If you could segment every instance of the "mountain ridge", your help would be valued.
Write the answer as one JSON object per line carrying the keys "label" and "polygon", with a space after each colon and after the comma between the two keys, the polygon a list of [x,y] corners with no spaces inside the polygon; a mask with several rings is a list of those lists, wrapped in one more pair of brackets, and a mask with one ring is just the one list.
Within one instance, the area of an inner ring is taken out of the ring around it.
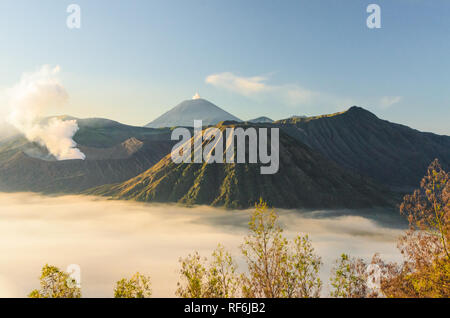
{"label": "mountain ridge", "polygon": [[[444,169],[449,169],[450,159],[450,136],[417,131],[404,125],[389,122],[380,118],[361,107],[351,107],[345,111],[326,115],[307,117],[294,117],[270,123],[253,124],[226,120],[214,126],[230,126],[279,128],[285,142],[288,136],[299,143],[300,154],[308,152],[301,149],[305,146],[313,152],[319,154],[325,167],[330,166],[330,162],[349,174],[362,176],[372,182],[403,194],[417,187],[431,161],[438,157]],[[175,142],[171,140],[172,128],[150,128],[129,126],[105,118],[89,118],[87,119],[76,119],[80,128],[73,138],[87,155],[87,160],[58,161],[46,155],[46,149],[28,141],[20,134],[0,137],[0,191],[29,191],[51,193],[75,193],[106,184],[125,182],[152,168],[168,155]],[[245,172],[253,173],[253,166],[245,170],[230,167],[231,171],[219,170],[222,176],[229,173],[238,174],[241,179]],[[259,185],[256,177],[248,181],[253,189],[258,189]],[[240,202],[250,202],[257,195],[254,193],[246,199],[240,198]],[[283,176],[284,183],[289,184],[289,178]],[[198,167],[192,170],[202,173],[202,169]],[[239,189],[243,194],[246,189]],[[315,164],[317,170],[322,169]],[[65,116],[71,119],[75,117]]]}
{"label": "mountain ridge", "polygon": [[[287,134],[280,133],[280,165],[279,172],[273,175],[261,175],[259,169],[262,164],[251,164],[187,163],[175,164],[169,154],[148,170],[125,182],[112,185],[107,185],[88,190],[85,194],[105,196],[120,199],[155,202],[179,203],[189,205],[205,204],[230,208],[249,208],[261,197],[273,206],[284,208],[352,208],[392,205],[392,199],[387,191],[362,177],[342,169],[307,146],[298,142]],[[222,124],[218,127],[223,131],[227,128],[244,127],[256,127],[245,124],[236,124],[226,125]]]}
{"label": "mountain ridge", "polygon": [[275,125],[293,137],[314,149],[341,166],[371,178],[377,182],[388,185],[391,189],[402,192],[408,192],[417,187],[428,166],[435,158],[439,159],[444,167],[448,168],[450,164],[450,136],[433,134],[428,132],[422,132],[404,125],[390,122],[379,118],[374,114],[361,107],[354,106],[345,111],[332,114],[302,118],[288,119],[275,122]]}
{"label": "mountain ridge", "polygon": [[29,191],[41,193],[77,193],[86,189],[105,184],[125,181],[144,171],[156,163],[170,151],[174,143],[170,138],[171,133],[170,129],[155,129],[130,126],[106,119],[77,119],[80,128],[74,137],[78,147],[87,155],[86,160],[74,160],[58,161],[49,154],[45,147],[30,142],[21,134],[0,140],[0,191],[10,192],[21,191]]}

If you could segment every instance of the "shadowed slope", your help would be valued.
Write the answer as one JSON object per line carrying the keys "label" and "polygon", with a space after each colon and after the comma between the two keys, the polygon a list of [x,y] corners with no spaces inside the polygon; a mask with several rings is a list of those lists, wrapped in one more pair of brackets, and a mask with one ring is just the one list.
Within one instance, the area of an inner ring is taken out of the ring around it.
{"label": "shadowed slope", "polygon": [[304,118],[292,118],[276,122],[285,132],[316,150],[343,167],[372,178],[380,183],[400,191],[409,191],[417,186],[431,161],[437,157],[445,168],[450,166],[450,137],[421,132],[405,126],[382,120],[370,112],[359,107],[352,107],[347,111],[335,114]]}
{"label": "shadowed slope", "polygon": [[[177,202],[188,205],[203,204],[233,208],[244,208],[251,207],[261,197],[273,206],[287,208],[320,207],[327,208],[346,207],[351,208],[387,205],[392,202],[389,194],[376,185],[361,177],[344,170],[286,134],[280,133],[280,167],[278,173],[271,175],[260,175],[260,164],[222,164],[216,163],[210,164],[190,163],[174,164],[169,155],[147,171],[130,180],[120,184],[104,186],[89,190],[87,194],[92,194],[108,196],[118,199],[127,199],[152,202]],[[226,128],[240,126],[249,127],[238,124],[224,125],[218,125],[222,131]]]}

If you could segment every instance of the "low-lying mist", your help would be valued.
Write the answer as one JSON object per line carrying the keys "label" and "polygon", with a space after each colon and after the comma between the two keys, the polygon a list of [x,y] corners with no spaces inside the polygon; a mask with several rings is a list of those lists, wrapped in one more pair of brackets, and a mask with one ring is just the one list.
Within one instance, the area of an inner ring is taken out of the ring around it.
{"label": "low-lying mist", "polygon": [[[234,211],[205,207],[188,208],[172,205],[156,205],[119,201],[110,201],[93,197],[75,196],[51,197],[27,193],[17,194],[0,194],[0,290],[0,297],[25,297],[33,289],[39,287],[40,268],[47,263],[57,266],[64,270],[70,264],[80,264],[82,272],[82,291],[84,297],[111,297],[116,281],[137,271],[151,275],[154,297],[173,297],[178,279],[178,259],[196,250],[208,257],[219,242],[231,251],[242,266],[239,249],[247,230],[249,211]],[[371,218],[359,216],[355,211],[311,211],[307,212],[278,210],[287,237],[299,234],[309,234],[317,253],[322,256],[324,264],[322,274],[327,290],[329,272],[333,261],[343,252],[368,259],[377,251],[385,260],[398,260],[400,256],[396,247],[397,238],[403,231],[395,216],[388,215],[396,212],[364,211],[359,214],[370,213]],[[378,217],[382,220],[382,224],[372,221]]]}

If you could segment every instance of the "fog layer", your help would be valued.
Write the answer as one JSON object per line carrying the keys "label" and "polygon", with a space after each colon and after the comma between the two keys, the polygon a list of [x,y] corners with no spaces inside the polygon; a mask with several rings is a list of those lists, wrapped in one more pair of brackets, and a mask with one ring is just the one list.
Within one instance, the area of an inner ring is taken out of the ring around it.
{"label": "fog layer", "polygon": [[[219,242],[225,245],[242,264],[239,248],[246,234],[249,211],[232,211],[207,207],[188,208],[171,205],[153,205],[120,201],[109,201],[93,197],[74,196],[46,197],[33,194],[0,194],[0,297],[24,297],[33,289],[39,287],[40,270],[44,264],[48,263],[64,269],[70,264],[77,264],[81,266],[83,297],[112,297],[115,281],[139,271],[152,277],[154,297],[173,297],[178,277],[178,259],[196,250],[208,257]],[[332,261],[344,252],[369,259],[377,251],[386,260],[399,260],[399,254],[396,248],[396,242],[403,229],[384,226],[396,224],[395,217],[390,221],[389,212],[382,213],[383,225],[379,225],[372,220],[379,212],[371,214],[371,219],[353,213],[314,211],[279,211],[281,222],[285,229],[285,234],[290,237],[296,234],[309,234],[317,253],[321,255],[325,264],[322,273],[326,286]]]}

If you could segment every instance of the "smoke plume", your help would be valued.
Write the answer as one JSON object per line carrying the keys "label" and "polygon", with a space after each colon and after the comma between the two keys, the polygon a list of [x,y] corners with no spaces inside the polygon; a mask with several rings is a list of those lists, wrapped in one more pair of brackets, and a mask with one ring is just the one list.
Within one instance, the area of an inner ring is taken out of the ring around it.
{"label": "smoke plume", "polygon": [[29,141],[38,143],[47,148],[49,152],[58,160],[85,159],[85,155],[78,149],[73,137],[79,128],[76,120],[64,120],[57,118],[53,118],[46,120],[41,120],[48,110],[63,106],[68,100],[68,95],[65,89],[60,82],[57,76],[60,70],[59,66],[52,68],[46,65],[36,72],[24,74],[19,82],[7,92],[9,109],[9,114],[7,117],[7,121],[27,137]]}

